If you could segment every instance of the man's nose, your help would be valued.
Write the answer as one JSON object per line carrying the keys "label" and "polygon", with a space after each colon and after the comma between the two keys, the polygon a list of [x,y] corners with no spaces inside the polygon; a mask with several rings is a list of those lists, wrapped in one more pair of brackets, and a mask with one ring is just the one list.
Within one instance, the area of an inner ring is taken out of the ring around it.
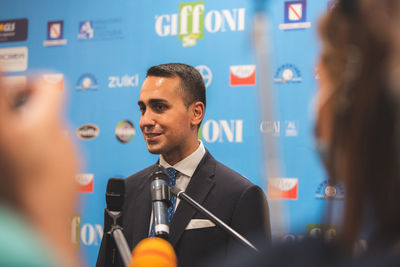
{"label": "man's nose", "polygon": [[155,122],[151,111],[146,111],[141,115],[140,120],[140,127],[142,130],[143,131],[145,127],[150,127],[154,126]]}

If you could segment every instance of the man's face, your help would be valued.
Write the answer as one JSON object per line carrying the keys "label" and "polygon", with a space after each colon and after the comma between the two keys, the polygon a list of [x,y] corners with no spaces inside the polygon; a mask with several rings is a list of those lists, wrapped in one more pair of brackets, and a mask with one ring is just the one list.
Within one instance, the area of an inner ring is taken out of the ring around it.
{"label": "man's face", "polygon": [[141,89],[138,103],[141,111],[140,127],[147,145],[149,152],[153,154],[161,154],[166,157],[180,158],[185,156],[193,151],[188,151],[196,140],[196,125],[192,125],[192,118],[190,110],[184,104],[182,96],[178,89],[180,85],[180,77],[174,77],[170,78],[162,77],[148,76],[144,82]]}

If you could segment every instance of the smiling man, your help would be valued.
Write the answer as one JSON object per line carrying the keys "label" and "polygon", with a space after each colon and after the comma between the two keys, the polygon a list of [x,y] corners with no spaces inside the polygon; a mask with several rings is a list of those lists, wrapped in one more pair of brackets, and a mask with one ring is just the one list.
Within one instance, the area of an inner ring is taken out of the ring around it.
{"label": "smiling man", "polygon": [[[160,155],[158,163],[175,175],[170,182],[180,188],[238,232],[247,238],[257,246],[270,242],[270,229],[268,205],[264,192],[245,178],[214,159],[198,138],[198,131],[204,116],[206,102],[204,82],[199,72],[191,66],[178,63],[171,63],[151,67],[142,86],[138,103],[141,112],[140,127],[150,153]],[[222,253],[227,256],[239,243],[185,203],[173,200],[173,204],[171,209],[169,242],[173,245],[178,258],[179,267],[192,266],[213,255]],[[143,239],[154,235],[149,176],[154,165],[126,178],[126,196],[123,209],[123,226],[128,243],[132,249]],[[97,266],[105,266],[105,241],[103,239],[99,254]]]}

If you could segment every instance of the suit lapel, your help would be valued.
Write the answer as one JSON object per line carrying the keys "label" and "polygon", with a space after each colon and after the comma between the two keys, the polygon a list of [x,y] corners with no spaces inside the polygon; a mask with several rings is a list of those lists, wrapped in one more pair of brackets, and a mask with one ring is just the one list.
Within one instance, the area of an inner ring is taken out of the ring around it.
{"label": "suit lapel", "polygon": [[[213,177],[215,172],[215,161],[209,153],[208,150],[196,169],[186,189],[186,193],[195,200],[199,203],[202,204],[206,198],[209,192],[214,185]],[[171,221],[170,226],[170,234],[169,241],[174,247],[178,241],[183,233],[187,225],[195,214],[196,212],[192,207],[182,201],[181,201]]]}
{"label": "suit lapel", "polygon": [[132,225],[132,247],[136,246],[140,241],[148,236],[150,218],[152,209],[151,204],[150,180],[146,178],[148,177],[147,173],[144,181],[135,192],[136,196],[134,203],[133,210],[130,217],[132,221],[127,223],[127,225]]}

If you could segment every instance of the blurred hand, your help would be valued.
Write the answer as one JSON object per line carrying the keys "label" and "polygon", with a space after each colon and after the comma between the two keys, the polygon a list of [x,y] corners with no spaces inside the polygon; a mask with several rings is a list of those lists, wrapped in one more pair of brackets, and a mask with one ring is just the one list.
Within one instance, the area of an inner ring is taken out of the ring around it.
{"label": "blurred hand", "polygon": [[75,261],[69,233],[71,219],[76,207],[77,187],[75,180],[77,172],[77,154],[71,141],[68,137],[61,117],[62,99],[63,92],[52,82],[39,77],[34,82],[24,86],[12,86],[4,84],[4,79],[0,77],[0,141],[1,179],[14,179],[14,198],[17,203],[13,205],[34,224],[45,239],[59,248],[59,253],[70,261]]}

